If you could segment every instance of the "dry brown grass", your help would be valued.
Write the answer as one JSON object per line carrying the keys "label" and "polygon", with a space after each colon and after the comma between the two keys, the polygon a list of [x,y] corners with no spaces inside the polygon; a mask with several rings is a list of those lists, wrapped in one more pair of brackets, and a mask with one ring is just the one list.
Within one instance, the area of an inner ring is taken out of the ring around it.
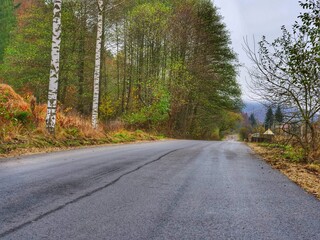
{"label": "dry brown grass", "polygon": [[31,120],[31,110],[29,104],[24,101],[22,97],[15,93],[13,89],[9,86],[5,84],[0,84],[0,145],[2,141],[3,142],[15,141],[19,136],[24,134],[25,129],[22,123],[17,120],[21,114],[24,114],[24,120],[29,121]]}
{"label": "dry brown grass", "polygon": [[316,164],[312,164],[294,163],[287,160],[282,157],[282,150],[277,148],[270,148],[253,143],[247,144],[252,148],[254,152],[255,152],[261,156],[275,169],[277,169],[287,176],[287,177],[307,191],[315,196],[320,200],[320,165]]}
{"label": "dry brown grass", "polygon": [[[54,136],[50,135],[46,130],[45,122],[47,106],[45,104],[37,105],[34,96],[28,96],[26,101],[20,96],[9,86],[4,84],[0,84],[0,157],[5,157],[33,152],[44,152],[90,145],[96,145],[108,143],[121,143],[137,141],[148,141],[158,139],[152,135],[139,131],[126,131],[122,122],[118,121],[113,122],[106,125],[101,123],[97,129],[93,129],[91,123],[91,119],[80,115],[70,108],[65,110],[58,106],[57,115],[56,131]],[[24,121],[17,119],[17,113],[22,112],[27,113],[27,119],[23,119]]]}
{"label": "dry brown grass", "polygon": [[111,121],[106,124],[106,130],[109,132],[117,132],[121,131],[125,129],[125,126],[123,122],[119,120],[113,120],[115,121]]}
{"label": "dry brown grass", "polygon": [[26,111],[30,111],[30,107],[29,106],[24,100],[21,96],[16,93],[15,92],[9,85],[4,84],[0,84],[0,97],[1,101],[0,102],[0,106],[9,111],[13,112],[17,110]]}

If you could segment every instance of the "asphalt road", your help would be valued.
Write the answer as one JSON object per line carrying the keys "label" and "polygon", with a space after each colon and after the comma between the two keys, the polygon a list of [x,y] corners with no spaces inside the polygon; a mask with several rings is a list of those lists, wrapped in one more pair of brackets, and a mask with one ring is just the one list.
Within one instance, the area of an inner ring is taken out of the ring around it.
{"label": "asphalt road", "polygon": [[234,142],[177,141],[160,142],[102,147],[23,157],[0,162],[0,239],[76,239],[145,240],[154,239],[255,239],[286,239],[290,240],[299,239],[315,240],[320,239],[320,201],[308,194],[277,171],[273,170],[265,163],[254,155],[246,145]]}

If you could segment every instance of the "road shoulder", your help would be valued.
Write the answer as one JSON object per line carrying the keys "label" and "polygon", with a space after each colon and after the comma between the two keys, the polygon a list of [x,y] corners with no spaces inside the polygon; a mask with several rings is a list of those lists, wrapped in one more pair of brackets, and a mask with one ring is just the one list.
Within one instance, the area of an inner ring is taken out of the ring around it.
{"label": "road shoulder", "polygon": [[11,159],[18,159],[21,157],[33,155],[38,155],[42,154],[58,152],[74,150],[79,149],[83,149],[100,147],[107,146],[114,146],[128,144],[139,144],[155,142],[161,141],[172,140],[174,139],[164,138],[160,138],[156,136],[150,134],[150,138],[144,139],[135,139],[128,141],[123,141],[115,143],[109,142],[94,143],[90,143],[78,146],[70,146],[64,145],[57,147],[53,146],[39,147],[23,147],[14,149],[7,153],[0,154],[0,163],[3,162],[7,161]]}
{"label": "road shoulder", "polygon": [[248,145],[256,154],[260,156],[275,169],[279,170],[282,173],[288,177],[289,179],[297,184],[309,193],[317,197],[320,201],[320,173],[318,169],[318,165],[298,163],[289,161],[281,157],[281,149],[277,149],[273,148],[271,149],[260,145],[255,143],[248,143]]}

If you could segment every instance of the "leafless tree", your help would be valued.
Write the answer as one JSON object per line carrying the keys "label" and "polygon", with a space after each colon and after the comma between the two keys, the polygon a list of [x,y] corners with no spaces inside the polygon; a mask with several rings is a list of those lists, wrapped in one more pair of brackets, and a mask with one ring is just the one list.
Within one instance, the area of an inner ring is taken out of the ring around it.
{"label": "leafless tree", "polygon": [[[285,120],[291,127],[286,129],[302,146],[307,156],[317,149],[317,145],[318,135],[316,127],[316,122],[320,109],[320,58],[319,54],[320,40],[319,11],[319,4],[311,0],[306,3],[301,3],[302,7],[307,7],[310,11],[299,16],[301,20],[301,24],[296,23],[293,27],[293,31],[289,32],[285,27],[282,27],[282,36],[270,43],[265,37],[258,43],[258,48],[251,47],[247,39],[244,42],[244,49],[254,66],[249,72],[252,79],[251,90],[265,101],[272,105],[281,105],[285,110]],[[309,2],[314,4],[308,5]]]}

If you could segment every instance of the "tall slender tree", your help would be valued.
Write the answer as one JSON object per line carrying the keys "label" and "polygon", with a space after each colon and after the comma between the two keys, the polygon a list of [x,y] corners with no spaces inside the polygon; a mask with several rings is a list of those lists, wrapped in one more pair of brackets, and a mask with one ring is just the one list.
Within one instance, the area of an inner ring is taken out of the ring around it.
{"label": "tall slender tree", "polygon": [[271,107],[269,107],[267,111],[264,124],[265,124],[265,128],[266,130],[270,128],[272,128],[274,121],[274,116],[273,111]]}
{"label": "tall slender tree", "polygon": [[92,124],[93,128],[97,128],[98,119],[99,103],[100,83],[101,62],[102,37],[103,35],[103,16],[104,4],[103,0],[98,0],[98,14],[97,33],[96,46],[95,61],[94,82],[93,100],[92,113]]}
{"label": "tall slender tree", "polygon": [[277,124],[282,124],[284,119],[283,113],[282,112],[280,106],[278,106],[275,113],[275,120]]}
{"label": "tall slender tree", "polygon": [[251,113],[249,117],[249,122],[252,127],[256,127],[257,123],[257,121],[255,117],[254,113]]}
{"label": "tall slender tree", "polygon": [[60,55],[61,33],[61,16],[62,0],[54,0],[53,19],[52,45],[51,61],[50,78],[49,85],[48,100],[46,120],[46,127],[49,133],[54,134],[55,130],[56,118],[57,103],[58,89],[59,73]]}

